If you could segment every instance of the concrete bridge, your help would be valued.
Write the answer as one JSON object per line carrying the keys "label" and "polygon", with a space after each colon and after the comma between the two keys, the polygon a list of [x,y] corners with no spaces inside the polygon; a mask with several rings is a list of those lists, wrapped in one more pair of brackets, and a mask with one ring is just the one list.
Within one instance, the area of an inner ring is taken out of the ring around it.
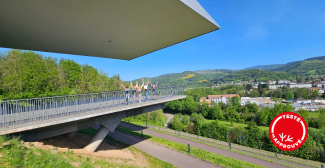
{"label": "concrete bridge", "polygon": [[[124,91],[105,92],[101,93],[84,94],[64,96],[37,98],[33,99],[15,100],[4,101],[0,102],[0,135],[11,134],[22,136],[22,139],[26,141],[34,141],[59,135],[66,134],[70,137],[73,137],[78,130],[83,129],[97,125],[101,125],[101,127],[85,148],[87,151],[91,152],[95,151],[98,146],[109,132],[113,132],[122,119],[133,116],[165,108],[165,103],[174,100],[186,98],[183,94],[184,86],[172,86],[170,87],[160,87],[156,89],[157,93],[155,101],[150,95],[148,101],[138,103],[138,96],[133,104],[132,99],[130,97],[128,105],[126,102]],[[142,95],[142,100],[144,100],[144,96]]]}

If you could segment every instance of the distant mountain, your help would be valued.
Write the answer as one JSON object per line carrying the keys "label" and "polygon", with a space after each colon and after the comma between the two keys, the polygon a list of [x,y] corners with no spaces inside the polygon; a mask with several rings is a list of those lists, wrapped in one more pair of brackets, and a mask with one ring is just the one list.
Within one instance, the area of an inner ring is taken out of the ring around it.
{"label": "distant mountain", "polygon": [[287,64],[272,64],[270,65],[261,65],[250,67],[244,69],[242,70],[253,69],[268,70],[271,70],[282,67],[283,66]]}
{"label": "distant mountain", "polygon": [[[199,85],[205,83],[205,84],[213,80],[213,79],[222,77],[234,72],[234,70],[222,69],[218,69],[214,70],[208,70],[190,71],[186,71],[181,73],[177,73],[165,74],[152,78],[149,78],[152,83],[160,82],[159,83],[160,86],[183,85]],[[137,79],[133,81],[136,81],[141,82],[141,79]],[[144,82],[148,81],[148,78],[144,78]]]}
{"label": "distant mountain", "polygon": [[272,71],[280,71],[289,73],[293,74],[304,75],[309,75],[313,76],[318,75],[325,75],[325,56],[321,56],[317,57],[314,57],[299,61],[290,62],[286,64],[280,64],[262,65],[256,66],[243,69],[244,70],[252,69],[256,69]]}
{"label": "distant mountain", "polygon": [[272,71],[281,71],[294,74],[305,75],[312,75],[310,76],[317,75],[324,75],[325,73],[325,56],[320,56],[322,57],[314,57],[306,59],[301,61],[297,61],[288,63],[283,66],[276,68],[272,69]]}
{"label": "distant mountain", "polygon": [[249,81],[254,80],[252,81],[260,82],[264,81],[265,82],[270,80],[285,79],[290,80],[294,80],[296,76],[292,74],[284,72],[276,72],[264,70],[256,69],[247,69],[249,70],[244,70],[236,71],[232,73],[220,78],[215,80],[217,83],[224,82],[228,83],[232,82]]}
{"label": "distant mountain", "polygon": [[[293,80],[297,78],[296,75],[300,76],[306,75],[308,76],[325,75],[325,56],[318,57],[314,57],[299,61],[290,62],[286,64],[280,64],[262,65],[251,67],[246,68],[242,70],[217,69],[213,70],[209,70],[187,71],[180,73],[176,73],[164,74],[150,79],[150,81],[154,83],[159,82],[159,86],[184,85],[212,85],[218,83],[224,83],[244,81],[254,80],[255,81],[266,81],[271,80],[282,79]],[[141,79],[136,79],[136,81],[141,82]],[[149,78],[144,78],[146,82]]]}

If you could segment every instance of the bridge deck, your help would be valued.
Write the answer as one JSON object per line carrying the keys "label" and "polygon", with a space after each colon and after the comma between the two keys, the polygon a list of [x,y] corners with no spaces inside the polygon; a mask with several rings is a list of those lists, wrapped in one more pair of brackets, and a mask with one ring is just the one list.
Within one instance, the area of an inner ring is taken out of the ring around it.
{"label": "bridge deck", "polygon": [[[90,106],[97,104],[94,109],[88,108],[88,112],[79,113],[75,113],[67,115],[66,114],[52,113],[61,116],[54,118],[47,118],[46,120],[42,120],[16,125],[8,126],[0,128],[0,135],[15,133],[25,131],[31,130],[44,127],[61,124],[76,121],[94,117],[100,116],[127,110],[134,109],[147,106],[164,103],[174,100],[186,98],[186,95],[174,95],[176,96],[162,97],[159,98],[158,96],[156,100],[151,100],[146,102],[138,103],[107,108],[98,108],[98,103],[91,103]],[[19,117],[24,120],[24,116],[29,116],[32,114],[26,114],[22,113],[18,114],[14,113],[15,114],[9,114],[5,116],[8,118],[12,118]],[[25,112],[28,113],[32,113],[36,116],[40,116],[44,115],[44,110],[36,110],[32,112]],[[99,107],[105,107],[104,105],[108,105],[106,106],[112,105],[112,101],[105,102],[97,102],[104,104]],[[68,110],[66,108],[78,108],[71,106],[67,107],[62,107],[50,109],[56,111],[61,108],[65,108],[65,110],[61,110],[64,111]]]}

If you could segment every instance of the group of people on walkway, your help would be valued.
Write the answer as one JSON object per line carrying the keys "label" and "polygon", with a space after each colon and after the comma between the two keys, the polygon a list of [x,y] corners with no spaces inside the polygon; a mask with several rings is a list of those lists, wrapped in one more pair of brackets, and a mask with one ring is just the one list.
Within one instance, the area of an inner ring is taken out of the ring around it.
{"label": "group of people on walkway", "polygon": [[143,78],[142,81],[142,85],[140,85],[136,80],[136,84],[134,86],[130,80],[130,86],[125,86],[122,84],[121,84],[125,91],[125,98],[126,104],[128,104],[130,95],[130,91],[133,98],[133,103],[135,102],[136,96],[137,95],[138,95],[139,103],[141,102],[142,92],[143,88],[144,89],[145,97],[145,103],[148,99],[148,85],[150,84],[152,88],[153,95],[153,99],[155,100],[156,90],[156,88],[158,84],[158,82],[155,84],[151,84],[148,78],[148,82],[146,83],[145,84]]}

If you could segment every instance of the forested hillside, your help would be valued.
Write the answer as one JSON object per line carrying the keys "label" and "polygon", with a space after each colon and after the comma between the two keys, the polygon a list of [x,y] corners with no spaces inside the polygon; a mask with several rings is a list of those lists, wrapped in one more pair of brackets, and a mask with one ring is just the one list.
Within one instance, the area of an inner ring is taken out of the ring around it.
{"label": "forested hillside", "polygon": [[285,66],[278,68],[272,70],[274,71],[281,71],[290,73],[294,74],[307,75],[318,75],[316,76],[324,75],[325,73],[325,57],[317,57],[315,58],[311,58],[303,61],[295,62],[291,64],[286,64]]}
{"label": "forested hillside", "polygon": [[[217,83],[227,83],[232,82],[247,81],[252,80],[257,82],[262,81],[274,80],[281,79],[285,79],[292,80],[296,79],[296,75],[290,74],[291,73],[269,71],[256,69],[250,69],[248,70],[233,71],[229,70],[217,71],[218,70],[213,71],[209,70],[205,71],[186,71],[182,73],[167,74],[152,78],[150,78],[150,81],[155,83],[158,81],[160,84],[160,86],[183,85],[191,86],[196,85],[212,86]],[[141,79],[137,79],[138,82],[141,82]],[[147,78],[144,79],[147,81]]]}
{"label": "forested hillside", "polygon": [[[155,77],[150,79],[152,81],[161,83],[160,86],[177,85],[197,86],[198,85],[211,86],[217,83],[227,83],[232,82],[247,81],[252,80],[257,82],[260,81],[276,80],[277,79],[281,80],[285,79],[290,80],[296,80],[299,82],[305,81],[302,79],[310,79],[315,76],[325,76],[325,56],[321,57],[314,57],[300,61],[296,61],[285,64],[261,65],[247,68],[238,71],[225,69],[208,70],[192,71],[186,71],[182,73],[178,73],[166,74]],[[141,79],[137,79],[137,81],[141,81]]]}
{"label": "forested hillside", "polygon": [[217,83],[220,79],[221,82],[229,82],[244,81],[248,81],[252,80],[257,82],[262,81],[274,80],[281,79],[293,80],[296,76],[295,75],[283,72],[275,72],[263,70],[255,69],[251,69],[247,70],[243,70],[234,72],[223,77],[219,79],[217,79]]}
{"label": "forested hillside", "polygon": [[299,61],[290,62],[286,64],[263,65],[246,68],[243,70],[250,69],[258,69],[272,71],[280,71],[298,75],[299,76],[323,76],[325,73],[325,56],[321,56],[319,57],[314,57]]}
{"label": "forested hillside", "polygon": [[[219,78],[227,75],[228,74],[233,72],[233,70],[221,69],[218,69],[214,70],[209,70],[191,71],[187,71],[180,73],[165,74],[152,78],[150,78],[150,82],[154,83],[159,82],[159,86],[183,85],[199,85],[205,83],[205,85],[209,82],[215,78]],[[141,79],[136,79],[136,81],[141,82]],[[146,83],[148,78],[144,78]]]}
{"label": "forested hillside", "polygon": [[119,76],[108,77],[108,74],[104,72],[86,64],[82,66],[73,60],[65,59],[58,60],[49,56],[47,57],[31,51],[12,50],[8,52],[0,54],[0,93],[1,97],[9,99],[14,99],[29,98],[49,96],[74,94],[81,93],[87,93],[104,91],[119,90],[121,86],[121,81]]}
{"label": "forested hillside", "polygon": [[278,68],[279,68],[285,65],[286,64],[274,64],[270,65],[261,65],[250,67],[244,69],[242,70],[253,69],[268,70],[272,70]]}

